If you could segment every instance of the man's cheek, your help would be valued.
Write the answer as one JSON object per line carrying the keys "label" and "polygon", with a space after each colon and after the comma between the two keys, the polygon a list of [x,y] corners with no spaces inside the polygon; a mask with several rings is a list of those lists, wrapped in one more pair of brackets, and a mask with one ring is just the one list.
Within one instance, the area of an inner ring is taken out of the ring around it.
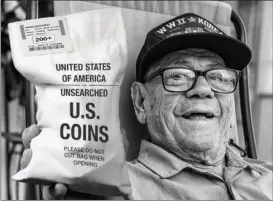
{"label": "man's cheek", "polygon": [[150,88],[150,94],[149,98],[147,102],[148,104],[147,111],[148,119],[149,119],[148,123],[150,123],[151,128],[155,129],[156,130],[161,129],[160,126],[160,117],[162,106],[162,99],[161,92],[156,88]]}
{"label": "man's cheek", "polygon": [[173,131],[175,124],[175,118],[172,111],[173,111],[173,107],[174,106],[170,105],[167,104],[163,106],[162,117],[163,117],[162,121],[163,119],[164,123],[168,129],[169,131],[173,132]]}
{"label": "man's cheek", "polygon": [[221,110],[222,111],[221,114],[222,114],[220,120],[220,126],[221,130],[226,130],[230,125],[233,114],[234,103],[233,96],[228,96],[230,97],[222,98],[223,99],[220,98],[218,99],[220,104]]}
{"label": "man's cheek", "polygon": [[151,97],[150,102],[150,108],[152,113],[156,114],[157,118],[158,117],[160,113],[160,109],[162,109],[162,106],[164,102],[164,98],[163,100],[164,95],[162,90],[161,87],[153,87],[155,88],[151,89],[150,94],[151,92],[150,97]]}
{"label": "man's cheek", "polygon": [[172,131],[175,121],[174,114],[173,116],[174,105],[173,101],[170,100],[163,95],[159,97],[158,98],[156,105],[156,114],[160,123],[161,130],[162,129],[166,131]]}

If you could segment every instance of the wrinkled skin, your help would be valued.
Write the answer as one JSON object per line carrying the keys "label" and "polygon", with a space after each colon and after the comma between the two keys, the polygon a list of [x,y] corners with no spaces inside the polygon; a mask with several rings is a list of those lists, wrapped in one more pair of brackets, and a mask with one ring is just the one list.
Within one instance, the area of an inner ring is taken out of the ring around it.
{"label": "wrinkled skin", "polygon": [[[154,143],[173,153],[182,159],[202,168],[212,166],[222,169],[223,160],[228,139],[228,131],[231,121],[233,106],[233,95],[216,94],[212,91],[203,77],[199,77],[194,88],[187,92],[179,93],[173,93],[165,91],[162,84],[160,76],[157,76],[145,84],[137,82],[132,83],[131,92],[136,115],[139,122],[147,124],[153,143]],[[221,67],[225,68],[224,61],[217,55],[211,52],[198,49],[190,49],[171,53],[153,64],[147,74],[149,74],[160,68],[171,66],[179,66],[183,65],[193,69],[204,70],[212,68]],[[55,199],[84,199],[88,200],[97,199],[108,199],[104,197],[83,194],[69,191],[67,187],[63,184],[58,183],[48,186],[43,186],[43,198],[46,200]],[[24,131],[22,139],[26,149],[21,159],[21,168],[25,168],[31,159],[32,153],[30,146],[31,140],[41,133],[36,125],[33,125]],[[212,110],[217,117],[210,122],[203,121],[187,122],[180,116],[184,112],[195,108]],[[221,171],[216,170],[215,172],[221,175]]]}
{"label": "wrinkled skin", "polygon": [[[216,166],[223,162],[227,143],[229,138],[228,134],[228,130],[231,124],[231,119],[233,111],[233,94],[221,94],[213,92],[204,77],[200,76],[192,89],[186,92],[176,93],[166,91],[163,87],[160,75],[144,83],[135,82],[132,86],[132,96],[136,115],[140,123],[147,124],[151,137],[152,142],[173,153],[182,159],[196,165]],[[164,58],[154,63],[146,75],[148,75],[160,68],[167,68],[171,66],[182,67],[188,67],[189,69],[202,70],[217,68],[226,68],[224,61],[220,56],[209,51],[198,49],[187,49],[178,51],[165,56]],[[181,116],[186,111],[194,111],[192,110],[213,111],[215,118],[208,120],[197,119],[190,121]]]}

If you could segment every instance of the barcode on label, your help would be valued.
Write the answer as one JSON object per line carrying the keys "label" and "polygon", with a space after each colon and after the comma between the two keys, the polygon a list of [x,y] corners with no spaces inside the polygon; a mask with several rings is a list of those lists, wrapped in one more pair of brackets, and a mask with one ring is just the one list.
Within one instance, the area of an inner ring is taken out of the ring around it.
{"label": "barcode on label", "polygon": [[64,48],[64,45],[62,44],[58,44],[60,45],[49,46],[35,47],[29,47],[29,51],[35,51],[46,50],[55,49],[59,49]]}

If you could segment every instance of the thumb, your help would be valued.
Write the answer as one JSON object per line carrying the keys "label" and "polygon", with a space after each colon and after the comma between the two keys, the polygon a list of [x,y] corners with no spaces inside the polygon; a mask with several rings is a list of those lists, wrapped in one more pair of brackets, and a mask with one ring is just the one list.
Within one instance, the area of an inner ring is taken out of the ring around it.
{"label": "thumb", "polygon": [[43,189],[43,198],[46,200],[63,200],[65,197],[67,193],[67,187],[63,184],[57,183],[57,184],[49,186],[44,186]]}

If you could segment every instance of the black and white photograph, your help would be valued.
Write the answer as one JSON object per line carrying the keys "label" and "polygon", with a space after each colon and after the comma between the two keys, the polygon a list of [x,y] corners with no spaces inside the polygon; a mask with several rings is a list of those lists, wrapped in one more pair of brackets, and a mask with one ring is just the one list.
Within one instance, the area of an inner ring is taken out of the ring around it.
{"label": "black and white photograph", "polygon": [[1,0],[1,94],[0,98],[1,118],[1,200],[272,200],[273,163],[272,136],[272,114],[273,110],[272,73],[273,64],[272,45],[272,1],[139,1],[39,0]]}

